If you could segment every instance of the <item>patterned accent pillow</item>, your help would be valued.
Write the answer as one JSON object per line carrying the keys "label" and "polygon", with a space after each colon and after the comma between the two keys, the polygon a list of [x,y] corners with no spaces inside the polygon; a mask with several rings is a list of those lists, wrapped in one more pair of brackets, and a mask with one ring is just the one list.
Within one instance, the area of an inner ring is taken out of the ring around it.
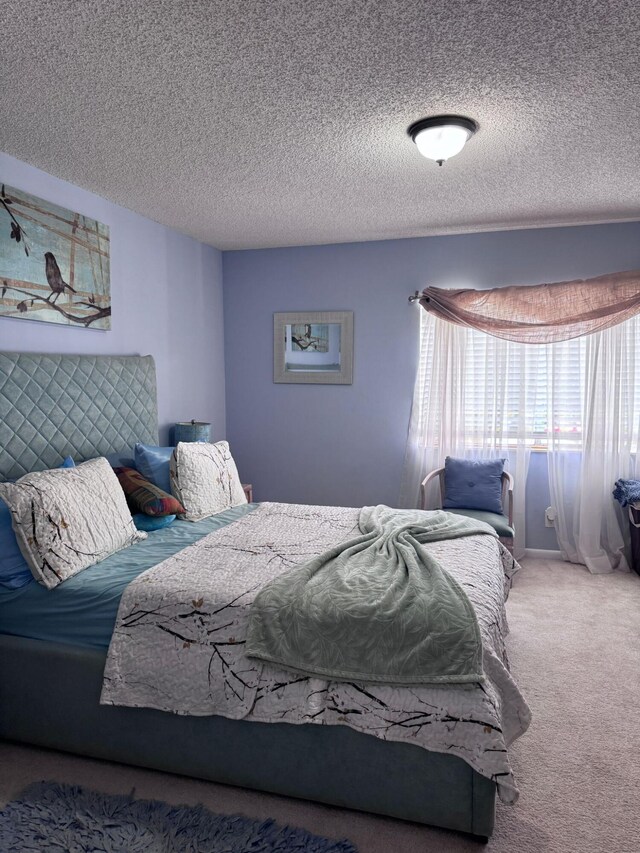
{"label": "patterned accent pillow", "polygon": [[184,513],[184,508],[177,499],[144,478],[141,473],[130,467],[115,467],[114,471],[119,481],[132,513],[143,513],[149,516],[162,516],[175,515]]}
{"label": "patterned accent pillow", "polygon": [[181,502],[185,510],[181,517],[190,521],[197,521],[236,506],[248,503],[241,484],[236,466],[226,441],[222,441],[214,444],[202,443],[179,442],[171,458],[170,469],[172,492]]}
{"label": "patterned accent pillow", "polygon": [[147,537],[146,533],[137,531],[131,517],[123,492],[111,467],[105,458],[96,458],[70,469],[49,470],[27,474],[15,483],[0,483],[0,496],[11,510],[12,522],[20,549],[36,580],[50,590],[75,574],[114,553]]}

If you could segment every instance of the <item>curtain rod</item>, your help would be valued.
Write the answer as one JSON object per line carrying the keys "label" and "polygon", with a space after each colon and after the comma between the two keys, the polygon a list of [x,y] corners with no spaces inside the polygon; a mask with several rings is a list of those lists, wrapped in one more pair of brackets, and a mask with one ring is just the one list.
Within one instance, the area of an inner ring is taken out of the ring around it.
{"label": "curtain rod", "polygon": [[413,303],[420,300],[421,299],[425,299],[426,302],[430,301],[428,297],[423,297],[421,293],[421,292],[416,290],[412,296],[411,294],[408,298],[409,303]]}

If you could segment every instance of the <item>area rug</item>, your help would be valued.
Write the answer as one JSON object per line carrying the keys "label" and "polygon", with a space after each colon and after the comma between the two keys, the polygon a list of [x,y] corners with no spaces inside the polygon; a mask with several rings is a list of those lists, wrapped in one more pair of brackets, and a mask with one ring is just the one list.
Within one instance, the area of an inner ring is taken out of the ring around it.
{"label": "area rug", "polygon": [[39,782],[30,786],[0,812],[0,851],[15,853],[137,853],[356,853],[356,848],[347,840],[335,841],[311,834],[303,829],[279,825],[271,820],[259,821],[236,815],[218,815],[202,807],[174,806],[159,801],[137,800],[132,796],[108,795],[54,782]]}

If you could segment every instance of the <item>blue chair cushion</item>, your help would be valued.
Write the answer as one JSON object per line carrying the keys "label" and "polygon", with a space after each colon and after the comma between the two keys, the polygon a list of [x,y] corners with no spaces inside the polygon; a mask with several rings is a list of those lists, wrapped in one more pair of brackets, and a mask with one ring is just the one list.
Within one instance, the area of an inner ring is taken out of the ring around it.
{"label": "blue chair cushion", "polygon": [[505,459],[480,460],[446,457],[444,466],[445,496],[442,509],[468,508],[502,514],[502,474],[504,470]]}
{"label": "blue chair cushion", "polygon": [[480,521],[486,522],[495,529],[499,537],[510,538],[514,538],[514,529],[508,525],[508,518],[502,514],[488,512],[481,510],[465,509],[448,509],[447,511],[457,515],[468,517]]}

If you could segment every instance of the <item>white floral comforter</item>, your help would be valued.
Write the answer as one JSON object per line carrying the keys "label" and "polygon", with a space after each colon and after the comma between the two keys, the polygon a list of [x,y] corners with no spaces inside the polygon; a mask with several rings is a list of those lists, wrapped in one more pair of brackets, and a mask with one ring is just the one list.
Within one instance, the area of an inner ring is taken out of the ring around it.
{"label": "white floral comforter", "polygon": [[217,714],[230,718],[299,724],[344,725],[382,739],[410,742],[429,750],[458,755],[483,775],[496,780],[502,801],[514,803],[518,796],[506,747],[527,729],[531,712],[510,675],[503,641],[508,630],[504,604],[517,563],[498,541],[486,535],[429,544],[428,549],[463,586],[475,608],[482,636],[485,684],[405,687],[324,681],[277,669],[243,655],[249,608],[257,591],[270,579],[358,534],[358,509],[265,503],[239,520],[212,533],[139,576],[124,591],[107,659],[101,702],[106,704],[153,708],[180,714],[202,715]]}

